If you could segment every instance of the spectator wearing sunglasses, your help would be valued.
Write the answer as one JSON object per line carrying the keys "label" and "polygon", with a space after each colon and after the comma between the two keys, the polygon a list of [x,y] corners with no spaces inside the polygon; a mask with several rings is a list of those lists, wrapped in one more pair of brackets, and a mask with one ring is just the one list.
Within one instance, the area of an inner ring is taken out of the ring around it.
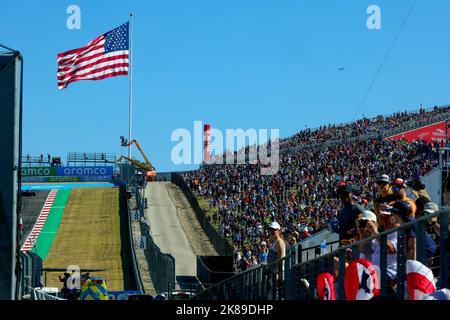
{"label": "spectator wearing sunglasses", "polygon": [[374,210],[377,217],[377,220],[380,226],[379,231],[382,232],[393,227],[389,215],[384,214],[388,208],[390,203],[396,202],[396,197],[392,192],[391,187],[389,183],[391,180],[387,174],[383,174],[378,177],[376,182],[378,187],[378,192],[379,196],[374,200]]}
{"label": "spectator wearing sunglasses", "polygon": [[415,217],[415,215],[417,208],[415,203],[412,199],[407,197],[406,192],[407,187],[404,180],[401,178],[397,178],[390,182],[392,192],[396,198],[397,201],[403,201],[409,203],[411,208],[411,213],[409,214],[413,217]]}

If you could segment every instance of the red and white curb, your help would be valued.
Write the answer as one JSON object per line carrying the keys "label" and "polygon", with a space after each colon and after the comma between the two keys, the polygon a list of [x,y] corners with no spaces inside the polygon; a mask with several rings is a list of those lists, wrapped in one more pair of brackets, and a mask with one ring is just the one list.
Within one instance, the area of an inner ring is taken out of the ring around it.
{"label": "red and white curb", "polygon": [[46,200],[42,209],[34,226],[21,249],[22,252],[32,251],[31,250],[35,244],[37,239],[43,228],[54,202],[58,190],[51,190]]}

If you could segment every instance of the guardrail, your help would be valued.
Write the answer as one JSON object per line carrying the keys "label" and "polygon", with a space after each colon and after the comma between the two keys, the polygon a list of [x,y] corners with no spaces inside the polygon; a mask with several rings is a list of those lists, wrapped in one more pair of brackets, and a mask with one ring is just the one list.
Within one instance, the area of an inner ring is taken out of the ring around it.
{"label": "guardrail", "polygon": [[212,225],[208,219],[204,212],[201,208],[195,196],[181,175],[177,173],[172,173],[171,178],[171,182],[178,186],[182,191],[188,200],[195,213],[198,220],[204,231],[214,246],[219,255],[226,256],[231,256],[233,253],[233,249],[229,242],[223,237],[219,233]]}
{"label": "guardrail", "polygon": [[[126,199],[127,209],[128,229],[128,233],[131,253],[133,269],[136,285],[138,290],[142,293],[144,292],[144,288],[143,284],[138,267],[137,262],[135,250],[135,247],[133,239],[132,222],[132,215],[131,213],[129,199]],[[125,186],[121,186],[120,189],[120,197],[123,199],[127,198],[126,197],[126,190]]]}
{"label": "guardrail", "polygon": [[[319,274],[327,272],[337,277],[337,299],[346,300],[345,285],[345,279],[346,263],[359,258],[360,254],[360,246],[369,243],[374,239],[380,242],[380,264],[379,268],[380,294],[381,298],[391,298],[401,300],[405,299],[406,264],[407,258],[405,252],[405,233],[410,228],[415,228],[416,232],[417,253],[416,260],[426,265],[431,261],[435,263],[434,267],[430,267],[438,280],[436,284],[437,289],[444,288],[450,284],[449,273],[449,253],[447,249],[449,242],[448,221],[449,209],[444,209],[440,211],[410,222],[350,245],[340,247],[334,251],[309,261],[298,263],[294,248],[287,256],[280,260],[267,265],[260,266],[243,272],[229,279],[223,281],[198,294],[195,298],[202,300],[251,300],[255,299],[270,300],[312,300],[317,299],[317,288],[316,281]],[[427,221],[435,217],[439,218],[440,228],[438,248],[441,253],[430,260],[426,255],[426,227]],[[388,283],[387,263],[388,247],[388,237],[396,233],[397,243],[395,289]],[[368,254],[366,250],[362,253]]]}

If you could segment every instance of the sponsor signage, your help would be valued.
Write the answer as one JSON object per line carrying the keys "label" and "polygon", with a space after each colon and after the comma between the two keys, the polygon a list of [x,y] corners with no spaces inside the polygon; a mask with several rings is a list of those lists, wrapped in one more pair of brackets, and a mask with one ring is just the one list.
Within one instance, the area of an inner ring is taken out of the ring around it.
{"label": "sponsor signage", "polygon": [[[445,141],[445,121],[437,123],[420,128],[401,133],[387,138],[385,139],[390,140],[399,140],[403,139],[411,143],[413,140],[423,140],[429,142],[433,142],[437,141],[438,142]],[[449,134],[450,137],[450,131]]]}
{"label": "sponsor signage", "polygon": [[57,170],[57,175],[60,176],[112,176],[113,174],[113,167],[111,166],[97,167],[92,166],[90,167],[58,167]]}
{"label": "sponsor signage", "polygon": [[86,167],[23,167],[21,171],[22,177],[76,177],[113,176],[113,166],[94,167],[96,166],[88,166]]}
{"label": "sponsor signage", "polygon": [[48,183],[55,182],[59,183],[64,182],[108,182],[112,181],[112,177],[110,176],[54,176],[47,177],[34,176],[28,177],[22,177],[22,182],[27,183]]}
{"label": "sponsor signage", "polygon": [[42,177],[49,176],[56,176],[57,174],[57,168],[55,167],[22,167],[21,172],[22,177],[34,177],[38,176]]}

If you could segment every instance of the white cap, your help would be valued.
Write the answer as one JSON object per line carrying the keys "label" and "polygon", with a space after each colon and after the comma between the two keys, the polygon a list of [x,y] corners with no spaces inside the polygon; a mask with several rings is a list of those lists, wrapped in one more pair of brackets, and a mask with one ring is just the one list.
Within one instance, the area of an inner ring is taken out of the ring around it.
{"label": "white cap", "polygon": [[377,217],[376,217],[375,213],[374,213],[370,211],[366,210],[365,212],[364,210],[361,216],[361,219],[372,221],[376,222],[377,221]]}
{"label": "white cap", "polygon": [[271,229],[279,230],[281,229],[280,225],[276,222],[275,221],[271,223],[269,227]]}
{"label": "white cap", "polygon": [[263,246],[267,245],[266,244],[266,242],[265,241],[261,241],[260,245]]}
{"label": "white cap", "polygon": [[424,209],[423,211],[430,214],[434,213],[439,210],[439,208],[437,204],[433,202],[429,202],[424,205]]}

